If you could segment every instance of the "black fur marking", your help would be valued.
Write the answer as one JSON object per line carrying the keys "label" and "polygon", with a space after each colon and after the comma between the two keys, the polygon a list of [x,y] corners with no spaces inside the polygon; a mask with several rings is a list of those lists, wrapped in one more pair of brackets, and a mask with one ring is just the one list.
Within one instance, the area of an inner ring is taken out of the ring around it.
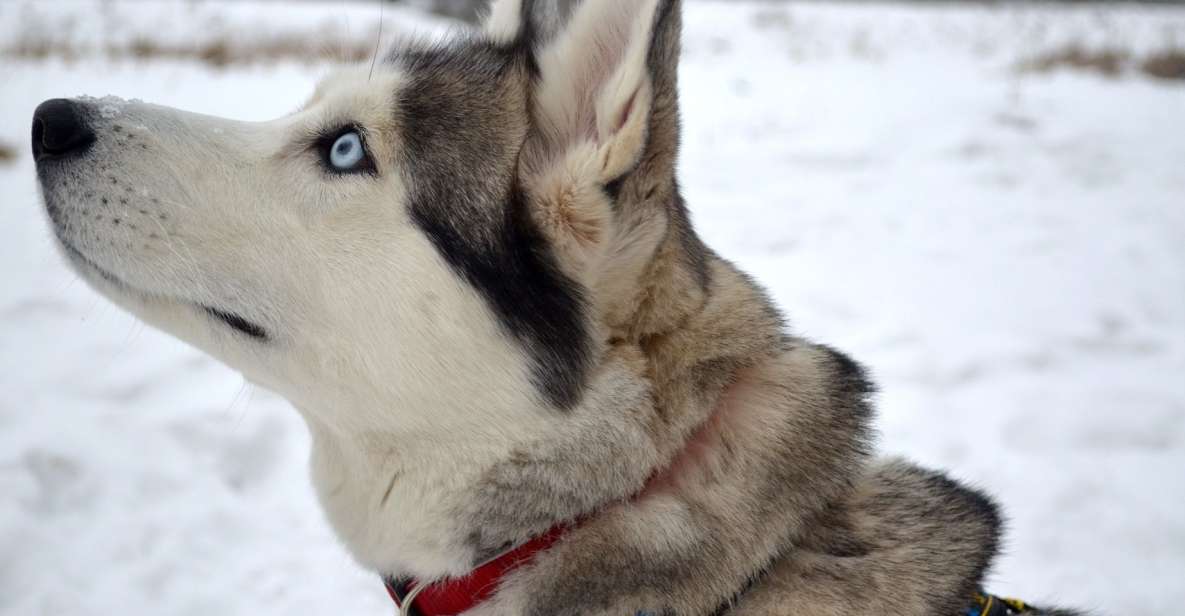
{"label": "black fur marking", "polygon": [[680,2],[672,0],[663,0],[656,10],[655,22],[653,28],[653,35],[647,59],[649,71],[656,83],[667,84],[673,88],[677,80],[678,58],[681,52],[680,38],[682,30]]}
{"label": "black fur marking", "polygon": [[589,367],[591,343],[585,327],[585,302],[581,288],[562,272],[547,242],[529,215],[525,194],[513,184],[522,135],[513,130],[514,123],[526,120],[527,92],[518,100],[505,89],[512,71],[524,69],[519,52],[474,39],[450,47],[404,50],[392,59],[406,69],[410,80],[398,96],[398,111],[403,129],[402,165],[410,191],[410,216],[452,268],[482,295],[507,334],[519,343],[533,362],[533,382],[551,405],[566,410],[579,402]]}
{"label": "black fur marking", "polygon": [[[477,37],[464,41],[462,47],[466,46],[471,49],[484,46],[497,51],[505,56],[514,58],[518,61],[523,62],[532,77],[537,77],[540,73],[534,52],[536,45],[540,39],[538,26],[534,18],[535,8],[535,0],[523,0],[520,10],[520,28],[515,38],[504,43],[496,43]],[[396,52],[396,58],[403,54]]]}
{"label": "black fur marking", "polygon": [[[534,62],[533,46],[537,38],[537,27],[534,18],[536,0],[523,0],[520,10],[520,22],[521,26],[520,31],[514,42],[517,51],[523,52],[532,59],[532,66]],[[538,71],[533,71],[534,75]]]}
{"label": "black fur marking", "polygon": [[858,363],[845,354],[831,347],[824,345],[818,347],[829,355],[835,370],[835,384],[837,388],[858,395],[866,396],[876,392],[876,386],[869,377],[866,370]]}
{"label": "black fur marking", "polygon": [[974,518],[984,520],[991,529],[990,536],[984,545],[980,560],[976,564],[974,578],[976,584],[981,585],[992,562],[998,553],[1004,520],[996,503],[981,491],[962,485],[943,475],[935,474],[930,481],[936,488],[952,493],[956,493],[963,497],[965,505],[968,509],[968,515]]}
{"label": "black fur marking", "polygon": [[981,548],[977,553],[971,574],[952,600],[956,605],[970,597],[983,585],[984,579],[993,561],[998,554],[1004,521],[997,505],[982,492],[961,484],[943,474],[936,472],[930,472],[926,480],[933,494],[946,494],[963,506],[960,513],[968,519],[982,521],[987,529],[987,536],[981,538]]}
{"label": "black fur marking", "polygon": [[676,197],[673,205],[669,210],[672,231],[678,235],[679,242],[683,246],[687,261],[686,265],[694,272],[701,288],[707,292],[712,282],[709,260],[714,254],[694,231],[686,205],[676,185]]}
{"label": "black fur marking", "polygon": [[584,334],[584,301],[580,290],[559,269],[544,239],[528,218],[524,196],[516,190],[505,207],[506,218],[498,233],[497,244],[483,249],[468,242],[456,228],[435,216],[437,211],[413,206],[413,218],[453,268],[481,292],[508,332],[525,347],[534,360],[535,384],[557,408],[566,409],[578,404],[589,360],[588,341]]}
{"label": "black fur marking", "polygon": [[625,180],[630,176],[627,174],[609,182],[603,187],[606,194],[614,204],[615,208],[618,201],[619,201]]}
{"label": "black fur marking", "polygon": [[203,309],[212,317],[222,322],[231,328],[251,338],[262,341],[266,341],[269,337],[266,331],[262,327],[248,321],[237,315],[219,310],[208,306],[203,306]]}

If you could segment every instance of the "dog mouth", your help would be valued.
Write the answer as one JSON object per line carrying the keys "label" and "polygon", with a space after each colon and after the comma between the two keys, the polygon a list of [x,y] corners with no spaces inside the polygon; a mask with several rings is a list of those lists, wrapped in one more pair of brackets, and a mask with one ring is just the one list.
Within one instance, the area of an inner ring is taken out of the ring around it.
{"label": "dog mouth", "polygon": [[[196,307],[209,317],[238,333],[256,341],[265,342],[270,339],[270,335],[264,327],[243,317],[237,313],[198,302],[177,299],[177,301]],[[159,297],[157,295],[139,290],[108,270],[99,265],[59,235],[59,241],[68,255],[73,261],[94,272],[104,280],[122,291],[132,294],[147,297]]]}
{"label": "dog mouth", "polygon": [[237,314],[218,309],[207,305],[199,305],[207,314],[234,330],[250,338],[261,341],[267,341],[269,337],[268,333],[263,327],[245,319]]}

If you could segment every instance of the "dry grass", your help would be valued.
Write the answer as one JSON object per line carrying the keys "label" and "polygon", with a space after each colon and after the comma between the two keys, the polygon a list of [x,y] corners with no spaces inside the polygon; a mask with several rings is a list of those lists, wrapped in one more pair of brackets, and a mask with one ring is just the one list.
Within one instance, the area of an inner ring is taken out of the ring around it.
{"label": "dry grass", "polygon": [[1185,49],[1166,49],[1151,54],[1141,62],[1140,69],[1146,74],[1157,79],[1168,79],[1185,80]]}
{"label": "dry grass", "polygon": [[1112,79],[1130,70],[1137,70],[1153,78],[1168,80],[1185,80],[1185,50],[1178,48],[1167,48],[1147,55],[1138,60],[1130,51],[1113,47],[1109,48],[1089,49],[1080,44],[1072,44],[1065,47],[1037,55],[1020,63],[1017,68],[1023,72],[1045,73],[1060,70],[1072,70],[1095,73]]}
{"label": "dry grass", "polygon": [[137,60],[153,60],[160,59],[196,61],[217,68],[223,68],[234,65],[274,63],[280,61],[312,62],[325,61],[348,63],[360,62],[369,58],[374,51],[373,42],[311,41],[304,37],[293,35],[252,42],[236,43],[228,39],[216,39],[193,47],[164,45],[150,40],[135,40],[126,48],[108,47],[106,53],[109,58],[118,59],[133,58]]}
{"label": "dry grass", "polygon": [[13,162],[17,159],[17,153],[15,147],[5,142],[0,142],[0,164],[9,164]]}
{"label": "dry grass", "polygon": [[1078,44],[1073,44],[1063,48],[1043,53],[1021,63],[1020,67],[1022,71],[1044,73],[1062,69],[1068,69],[1096,73],[1108,77],[1116,77],[1126,69],[1132,59],[1130,53],[1124,50],[1114,48],[1088,49]]}
{"label": "dry grass", "polygon": [[[226,38],[215,39],[194,45],[172,45],[146,39],[136,39],[126,44],[105,46],[100,52],[110,60],[160,60],[193,61],[217,68],[239,65],[264,64],[286,61],[307,63],[322,62],[354,63],[368,60],[374,52],[374,39],[347,41],[335,38],[319,39],[305,35],[294,34],[261,40],[236,42]],[[23,40],[0,50],[0,57],[24,60],[42,60],[52,57],[70,61],[95,56],[95,50],[81,49],[63,41]]]}

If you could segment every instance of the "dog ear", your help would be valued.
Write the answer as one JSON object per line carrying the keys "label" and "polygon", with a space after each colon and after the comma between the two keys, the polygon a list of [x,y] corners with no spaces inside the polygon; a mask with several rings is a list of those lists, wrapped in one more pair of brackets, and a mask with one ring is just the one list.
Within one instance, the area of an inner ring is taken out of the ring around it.
{"label": "dog ear", "polygon": [[531,46],[537,46],[553,39],[569,18],[579,0],[491,0],[481,28],[486,38],[496,43],[505,45],[517,42],[522,38],[526,38]]}
{"label": "dog ear", "polygon": [[[539,76],[535,92],[535,123],[544,152],[534,152],[536,156],[559,158],[568,150],[587,144],[596,145],[599,166],[597,179],[605,185],[628,172],[637,164],[645,145],[649,116],[653,100],[653,85],[648,65],[655,29],[657,9],[663,0],[584,0],[576,9],[563,29],[537,52]],[[531,162],[546,164],[546,159]]]}
{"label": "dog ear", "polygon": [[677,0],[583,0],[554,35],[536,48],[535,56],[538,72],[533,91],[532,130],[522,156],[522,174],[535,203],[536,214],[550,238],[577,269],[584,271],[595,268],[615,232],[613,198],[614,187],[640,165],[653,131],[666,132],[652,120],[657,92],[666,92],[665,71],[655,70],[652,59],[670,54],[656,52],[656,45],[667,44],[668,36],[659,36],[660,15],[677,7]]}
{"label": "dog ear", "polygon": [[492,0],[482,26],[485,36],[496,43],[507,44],[514,42],[523,31],[526,18],[530,9],[531,0]]}

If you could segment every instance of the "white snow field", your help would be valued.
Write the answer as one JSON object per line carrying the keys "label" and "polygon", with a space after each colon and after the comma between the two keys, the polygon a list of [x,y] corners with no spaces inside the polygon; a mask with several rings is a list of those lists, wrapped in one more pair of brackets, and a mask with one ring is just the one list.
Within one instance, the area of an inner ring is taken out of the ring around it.
{"label": "white snow field", "polygon": [[[990,579],[993,591],[1037,601],[1052,600],[1124,616],[1168,614],[1185,602],[1185,81],[1156,81],[1132,70],[1112,78],[1084,72],[1018,73],[1016,62],[1066,43],[1124,48],[1138,54],[1185,40],[1185,9],[974,5],[692,3],[688,6],[683,77],[685,142],[681,179],[700,231],[714,247],[753,273],[784,306],[796,331],[846,350],[871,368],[880,383],[881,449],[940,467],[995,494],[1011,520],[1006,551]],[[145,41],[181,46],[297,33],[321,46],[374,40],[378,4],[0,2],[0,138],[17,156],[0,164],[0,610],[13,615],[58,614],[389,614],[392,609],[377,578],[353,564],[325,524],[306,477],[307,438],[303,424],[286,403],[182,344],[137,323],[86,288],[55,253],[37,192],[27,138],[32,109],[46,97],[114,94],[243,119],[271,118],[298,107],[330,65],[281,61],[217,66],[188,59],[133,59],[108,50]],[[385,31],[440,30],[440,22],[388,7]],[[12,50],[41,39],[70,48],[44,57]]]}

